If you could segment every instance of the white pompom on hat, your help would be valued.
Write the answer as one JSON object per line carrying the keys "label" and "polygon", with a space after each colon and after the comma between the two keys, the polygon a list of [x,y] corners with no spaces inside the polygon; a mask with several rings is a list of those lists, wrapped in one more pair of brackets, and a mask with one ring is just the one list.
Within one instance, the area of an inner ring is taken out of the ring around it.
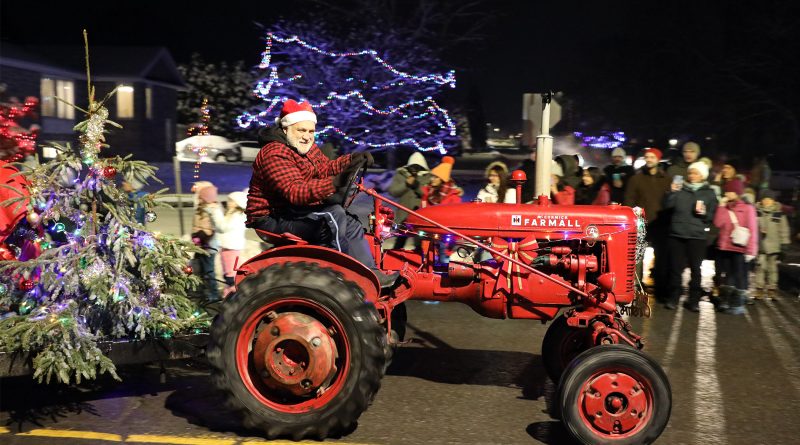
{"label": "white pompom on hat", "polygon": [[316,124],[317,122],[316,116],[310,103],[305,101],[299,103],[292,99],[289,99],[284,102],[279,118],[275,122],[282,127],[287,127],[302,121],[310,121]]}
{"label": "white pompom on hat", "polygon": [[693,163],[688,166],[687,171],[693,169],[697,171],[701,176],[704,181],[707,179],[709,173],[709,169],[707,164],[703,161],[699,161]]}

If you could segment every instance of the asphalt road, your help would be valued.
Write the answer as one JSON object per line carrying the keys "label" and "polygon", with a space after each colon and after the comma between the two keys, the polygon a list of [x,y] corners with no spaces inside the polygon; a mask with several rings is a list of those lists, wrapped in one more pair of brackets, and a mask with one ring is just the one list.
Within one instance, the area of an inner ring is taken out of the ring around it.
{"label": "asphalt road", "polygon": [[[414,342],[400,349],[375,400],[353,432],[330,443],[363,444],[570,444],[562,427],[547,411],[555,389],[541,368],[540,345],[546,326],[533,321],[485,319],[458,303],[432,305],[412,301],[409,308],[410,336]],[[800,303],[786,295],[781,300],[749,306],[746,317],[717,315],[710,304],[703,301],[700,314],[654,308],[654,318],[633,320],[635,326],[648,340],[646,351],[663,364],[671,380],[674,402],[671,420],[658,444],[795,444],[800,433],[794,414],[800,409],[800,328],[797,323]],[[123,383],[106,380],[76,389],[36,386],[27,377],[1,380],[0,444],[164,443],[218,445],[262,442],[257,433],[239,430],[236,420],[221,408],[222,397],[210,387],[205,363],[199,359],[168,363],[166,383],[160,383],[158,365],[123,368]]]}

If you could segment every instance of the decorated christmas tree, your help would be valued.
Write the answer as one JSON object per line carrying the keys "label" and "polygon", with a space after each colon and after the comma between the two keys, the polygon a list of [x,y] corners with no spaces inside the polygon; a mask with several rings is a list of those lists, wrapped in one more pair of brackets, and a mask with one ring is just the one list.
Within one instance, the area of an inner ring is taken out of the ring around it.
{"label": "decorated christmas tree", "polygon": [[318,136],[348,150],[378,150],[406,146],[422,151],[437,151],[443,154],[458,144],[455,122],[446,109],[439,105],[434,98],[446,89],[455,87],[455,75],[452,70],[445,73],[423,73],[420,64],[434,65],[435,59],[425,56],[422,48],[415,49],[407,61],[388,61],[388,52],[374,49],[342,50],[336,48],[317,31],[306,31],[314,34],[307,38],[282,32],[277,25],[276,31],[267,33],[266,45],[259,68],[263,76],[254,87],[254,93],[267,104],[262,108],[245,112],[238,119],[239,126],[245,129],[273,124],[276,108],[288,98],[308,101],[324,118],[322,128],[318,128]]}
{"label": "decorated christmas tree", "polygon": [[0,338],[0,352],[28,354],[32,359],[34,377],[42,381],[79,382],[106,372],[116,377],[114,365],[98,346],[99,341],[166,337],[203,328],[208,322],[207,315],[201,314],[186,294],[200,283],[187,264],[193,254],[203,252],[191,243],[147,230],[134,219],[136,206],[144,207],[149,220],[153,220],[161,191],[145,195],[129,194],[118,187],[118,181],[147,183],[154,180],[155,167],[129,157],[104,157],[106,125],[122,128],[108,119],[108,111],[104,105],[114,92],[97,102],[89,78],[87,48],[87,74],[89,101],[87,109],[76,108],[87,117],[74,128],[79,134],[79,146],[53,144],[57,158],[32,168],[7,164],[0,165],[0,209]]}

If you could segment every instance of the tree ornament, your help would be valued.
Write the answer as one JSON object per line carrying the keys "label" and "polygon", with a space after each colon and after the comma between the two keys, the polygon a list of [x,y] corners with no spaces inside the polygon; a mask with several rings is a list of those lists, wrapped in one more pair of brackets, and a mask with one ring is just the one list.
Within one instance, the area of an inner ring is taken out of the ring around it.
{"label": "tree ornament", "polygon": [[33,299],[27,298],[21,302],[18,310],[20,315],[24,315],[28,313],[36,306],[36,302]]}
{"label": "tree ornament", "polygon": [[17,256],[13,250],[7,245],[3,243],[0,243],[0,261],[17,261]]}
{"label": "tree ornament", "polygon": [[23,291],[27,292],[33,289],[35,285],[36,284],[32,281],[34,280],[27,279],[23,279],[19,284],[19,289]]}
{"label": "tree ornament", "polygon": [[39,214],[33,211],[31,211],[27,214],[26,219],[31,226],[34,227],[38,226],[41,221],[41,218]]}
{"label": "tree ornament", "polygon": [[184,265],[183,271],[185,274],[190,275],[193,273],[193,269],[191,265],[186,265],[185,267]]}
{"label": "tree ornament", "polygon": [[147,211],[144,216],[146,222],[152,222],[156,221],[157,217],[157,215],[155,212],[151,211]]}
{"label": "tree ornament", "polygon": [[114,178],[117,174],[117,170],[115,167],[111,166],[107,166],[102,169],[102,174],[106,179],[110,179]]}
{"label": "tree ornament", "polygon": [[7,285],[3,283],[0,283],[0,297],[3,297],[7,295],[9,289]]}

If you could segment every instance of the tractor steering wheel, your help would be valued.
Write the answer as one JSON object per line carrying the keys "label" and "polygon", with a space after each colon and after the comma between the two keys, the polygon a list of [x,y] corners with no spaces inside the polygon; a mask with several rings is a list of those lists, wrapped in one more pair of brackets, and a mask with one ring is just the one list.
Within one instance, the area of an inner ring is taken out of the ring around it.
{"label": "tractor steering wheel", "polygon": [[354,170],[350,177],[348,178],[347,185],[345,188],[345,192],[343,195],[341,204],[343,208],[347,209],[352,203],[356,195],[358,194],[357,191],[351,195],[351,191],[353,187],[364,174],[366,170],[367,164],[365,160],[358,168]]}

